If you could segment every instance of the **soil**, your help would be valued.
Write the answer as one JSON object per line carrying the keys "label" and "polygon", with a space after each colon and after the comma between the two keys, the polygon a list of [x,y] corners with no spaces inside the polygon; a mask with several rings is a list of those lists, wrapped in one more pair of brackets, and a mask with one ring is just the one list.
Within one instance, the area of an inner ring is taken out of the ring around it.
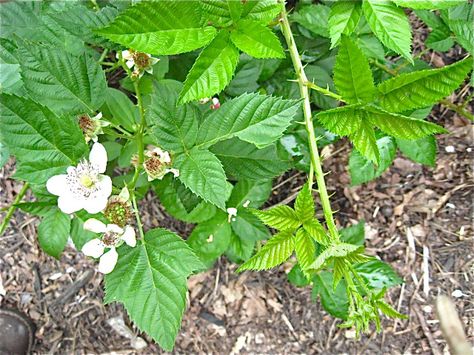
{"label": "soil", "polygon": [[[404,279],[404,284],[389,291],[387,298],[400,312],[409,315],[407,320],[383,320],[383,332],[367,334],[356,340],[352,331],[337,328],[339,321],[328,315],[318,301],[311,302],[311,288],[297,288],[288,283],[286,274],[291,267],[290,262],[273,271],[235,274],[235,266],[222,257],[210,271],[191,277],[189,284],[189,302],[174,351],[178,354],[210,353],[215,354],[375,354],[438,354],[449,351],[434,310],[437,295],[446,294],[453,299],[470,341],[474,341],[474,255],[472,214],[473,170],[473,132],[470,122],[441,107],[436,107],[430,118],[448,129],[450,133],[438,136],[439,151],[435,168],[421,166],[399,155],[391,168],[375,181],[351,188],[347,167],[350,144],[343,140],[326,149],[325,171],[330,171],[327,180],[339,227],[345,227],[362,219],[366,221],[367,251],[392,265]],[[6,234],[0,238],[0,284],[6,289],[0,306],[16,308],[28,314],[37,326],[34,353],[82,354],[89,353],[148,354],[163,352],[144,334],[138,333],[129,320],[123,308],[119,304],[103,305],[102,275],[94,271],[97,265],[70,246],[59,260],[52,259],[39,249],[36,234],[38,220],[16,211]],[[165,226],[185,236],[190,233],[192,227],[172,220],[160,206],[156,197],[150,192],[140,206],[145,214],[146,228]],[[270,204],[292,201],[304,180],[301,173],[292,171],[277,179]],[[0,171],[0,208],[9,205],[22,185],[11,179],[15,167],[12,161]],[[448,54],[449,59],[429,54],[424,59],[447,63],[460,55],[459,51]],[[455,102],[466,96],[472,88],[465,86],[449,99]],[[144,340],[146,347],[138,350],[139,341],[128,336],[127,329]],[[126,327],[110,326],[111,321],[123,319]],[[423,257],[427,258],[428,274],[423,270]]]}

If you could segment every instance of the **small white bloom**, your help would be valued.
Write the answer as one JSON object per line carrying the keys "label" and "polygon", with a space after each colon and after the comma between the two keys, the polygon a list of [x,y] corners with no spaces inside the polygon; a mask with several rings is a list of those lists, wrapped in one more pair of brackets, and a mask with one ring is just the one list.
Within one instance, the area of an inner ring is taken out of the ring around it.
{"label": "small white bloom", "polygon": [[92,214],[98,213],[106,207],[108,198],[111,194],[112,190],[112,182],[110,177],[102,174],[106,171],[107,158],[107,154],[103,145],[99,143],[94,143],[89,156],[89,161],[85,160],[81,161],[77,167],[69,166],[66,174],[55,175],[48,180],[46,186],[47,190],[52,194],[58,196],[58,207],[65,213],[70,214],[83,209]]}
{"label": "small white bloom", "polygon": [[[161,59],[154,58],[149,54],[135,51],[130,49],[128,50],[122,51],[122,58],[126,60],[126,66],[130,69],[134,68],[133,73],[134,76],[142,77],[145,72],[152,74],[153,72],[153,66]],[[117,53],[117,58],[119,57]]]}
{"label": "small white bloom", "polygon": [[214,97],[212,99],[212,103],[210,107],[213,110],[219,109],[220,107],[220,102],[218,98]]}
{"label": "small white bloom", "polygon": [[246,208],[250,205],[251,201],[250,200],[246,200],[243,205],[244,208]]}
{"label": "small white bloom", "polygon": [[98,135],[102,134],[104,133],[102,128],[110,125],[110,122],[102,120],[102,113],[98,113],[97,115],[91,118],[88,114],[81,115],[78,119],[79,121],[79,125],[85,137],[86,142],[89,142],[91,139],[94,143],[98,141]]}
{"label": "small white bloom", "polygon": [[[88,230],[95,233],[101,233],[103,234],[101,238],[95,238],[84,244],[82,251],[85,255],[100,259],[98,268],[100,272],[106,274],[111,272],[114,268],[118,259],[118,254],[115,249],[124,242],[131,247],[136,247],[136,237],[135,230],[130,226],[126,226],[122,228],[114,224],[105,224],[97,219],[91,218],[84,223],[84,229]],[[105,252],[106,247],[110,249],[109,251]]]}
{"label": "small white bloom", "polygon": [[235,220],[236,219],[231,217],[236,217],[237,215],[237,209],[233,207],[229,207],[231,208],[227,208],[228,217],[228,221],[230,224],[230,222]]}

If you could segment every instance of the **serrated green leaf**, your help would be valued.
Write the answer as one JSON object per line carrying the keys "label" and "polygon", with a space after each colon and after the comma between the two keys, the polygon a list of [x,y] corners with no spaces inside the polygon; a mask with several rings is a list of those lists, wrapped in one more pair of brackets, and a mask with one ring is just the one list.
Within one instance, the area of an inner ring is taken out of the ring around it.
{"label": "serrated green leaf", "polygon": [[316,116],[319,122],[330,131],[342,136],[350,135],[358,130],[362,121],[367,118],[361,105],[346,105],[338,108],[319,112]]}
{"label": "serrated green leaf", "polygon": [[179,236],[165,229],[158,228],[147,232],[143,241],[139,241],[136,247],[132,248],[125,245],[118,249],[119,259],[114,271],[105,277],[105,302],[109,303],[115,301],[123,303],[131,319],[139,329],[146,332],[164,349],[168,351],[172,350],[176,336],[179,330],[182,317],[186,304],[187,277],[194,271],[204,268],[202,264],[193,252]]}
{"label": "serrated green leaf", "polygon": [[333,274],[333,289],[335,290],[342,279],[345,273],[346,269],[346,265],[343,259],[334,259]]}
{"label": "serrated green leaf", "polygon": [[297,12],[292,15],[292,20],[296,22],[305,28],[317,35],[328,38],[330,37],[329,33],[328,24],[330,12],[330,7],[320,4],[314,4],[301,7]]}
{"label": "serrated green leaf", "polygon": [[296,232],[295,241],[295,249],[296,257],[301,268],[304,273],[308,279],[311,277],[311,273],[309,271],[309,266],[314,262],[316,250],[314,242],[312,237],[307,233],[305,229],[301,228]]}
{"label": "serrated green leaf", "polygon": [[313,278],[313,282],[312,298],[315,299],[319,294],[322,306],[329,314],[342,319],[347,319],[349,310],[349,304],[345,280],[342,280],[337,286],[335,291],[333,287],[334,282],[332,273],[324,271],[320,273]]}
{"label": "serrated green leaf", "polygon": [[365,222],[366,221],[362,220],[360,222],[354,225],[344,228],[339,231],[340,232],[341,240],[342,241],[346,243],[357,245],[364,245],[365,237]]}
{"label": "serrated green leaf", "polygon": [[375,134],[371,124],[369,123],[367,118],[362,120],[360,124],[359,129],[350,135],[350,139],[357,151],[361,153],[363,157],[367,158],[370,162],[378,163],[380,158],[380,153],[377,146]]}
{"label": "serrated green leaf", "polygon": [[289,230],[280,232],[272,237],[260,250],[260,251],[238,268],[237,273],[245,270],[266,270],[279,265],[288,259],[294,251],[295,247],[294,237],[293,236],[292,231]]}
{"label": "serrated green leaf", "polygon": [[155,84],[155,95],[153,95],[151,104],[147,112],[147,121],[154,125],[153,133],[157,140],[157,145],[168,151],[179,152],[192,147],[196,140],[200,115],[198,108],[194,104],[176,105],[178,94],[182,87],[179,82],[171,81],[164,81]]}
{"label": "serrated green leaf", "polygon": [[427,47],[433,49],[437,51],[446,51],[450,49],[454,45],[454,41],[451,37],[451,30],[446,26],[434,28],[432,32],[430,32],[425,42]]}
{"label": "serrated green leaf", "polygon": [[398,147],[403,154],[412,160],[418,163],[434,167],[436,163],[436,158],[437,146],[435,137],[430,136],[416,140],[409,140],[397,139],[396,141]]}
{"label": "serrated green leaf", "polygon": [[242,239],[255,241],[268,239],[270,237],[270,233],[268,229],[256,216],[246,209],[239,209],[236,217],[231,220],[231,226],[234,233]]}
{"label": "serrated green leaf", "polygon": [[403,282],[402,278],[395,272],[391,266],[379,260],[376,259],[360,264],[355,265],[354,267],[358,274],[364,278],[368,287],[372,289],[381,289],[388,288],[399,285]]}
{"label": "serrated green leaf", "polygon": [[67,113],[74,114],[92,113],[100,107],[104,101],[104,93],[106,89],[105,76],[100,66],[91,58],[85,54],[77,57],[60,50],[39,45],[27,44],[18,50],[22,58],[20,63],[22,78],[26,89],[31,97],[38,102],[48,107],[55,112],[59,114]]}
{"label": "serrated green leaf", "polygon": [[230,190],[227,182],[225,173],[220,162],[213,153],[207,150],[203,150],[196,147],[188,151],[177,156],[175,161],[175,165],[179,170],[180,173],[179,178],[183,184],[196,194],[205,200],[212,203],[221,209],[225,209],[225,203],[230,195]]}
{"label": "serrated green leaf", "polygon": [[217,110],[205,119],[199,129],[197,144],[209,146],[219,141],[226,140],[236,136],[240,139],[256,145],[257,147],[262,148],[269,145],[278,139],[290,124],[300,105],[298,101],[284,99],[252,93],[243,95],[225,103]]}
{"label": "serrated green leaf", "polygon": [[401,75],[385,81],[378,85],[379,95],[379,105],[386,110],[393,112],[399,112],[406,111],[411,109],[425,107],[435,103],[444,97],[449,95],[463,82],[467,75],[472,69],[472,58],[466,58],[466,59],[442,68],[422,70]]}
{"label": "serrated green leaf", "polygon": [[308,234],[317,242],[322,245],[328,245],[329,243],[329,238],[324,228],[318,220],[314,218],[314,219],[308,221],[303,224],[303,227]]}
{"label": "serrated green leaf", "polygon": [[357,151],[353,150],[349,159],[349,169],[352,185],[358,185],[372,180],[382,175],[383,172],[389,168],[395,158],[396,150],[396,145],[394,139],[390,137],[382,137],[376,141],[377,149],[380,155],[377,166],[375,166],[373,162],[367,159]]}
{"label": "serrated green leaf", "polygon": [[207,264],[212,263],[226,251],[229,245],[232,233],[231,226],[227,219],[227,215],[224,213],[219,211],[213,218],[197,225],[187,240],[188,244],[191,248],[202,261]]}
{"label": "serrated green leaf", "polygon": [[203,49],[187,76],[182,90],[180,94],[179,104],[183,104],[190,101],[209,97],[223,90],[230,82],[234,74],[239,58],[239,51],[230,40],[229,32],[225,30],[221,30],[208,46]]}
{"label": "serrated green leaf", "polygon": [[57,204],[55,201],[37,201],[33,202],[26,202],[15,204],[15,206],[25,212],[30,214],[39,216],[44,217],[53,210],[56,210]]}
{"label": "serrated green leaf", "polygon": [[377,301],[376,303],[378,307],[382,313],[388,316],[393,318],[408,319],[408,317],[406,315],[402,314],[397,311],[390,305],[383,301]]}
{"label": "serrated green leaf", "polygon": [[352,40],[345,36],[341,39],[341,43],[338,53],[334,70],[334,82],[338,91],[348,103],[357,103],[370,102],[374,96],[375,88],[371,70],[367,59],[362,52]]}
{"label": "serrated green leaf", "polygon": [[225,254],[229,260],[235,263],[240,263],[244,262],[249,259],[252,255],[255,247],[255,241],[251,240],[242,239],[232,232],[228,249],[226,250]]}
{"label": "serrated green leaf", "polygon": [[473,26],[467,24],[472,24],[474,21],[474,5],[466,2],[464,4],[448,9],[447,21],[450,28],[456,36],[456,40],[467,50],[472,54],[474,53],[474,30]]}
{"label": "serrated green leaf", "polygon": [[160,200],[160,202],[169,214],[175,218],[190,223],[199,223],[207,220],[213,217],[216,212],[216,207],[210,203],[203,200],[194,194],[182,184],[179,180],[174,178],[171,174],[167,174],[164,178],[155,185],[155,190]]}
{"label": "serrated green leaf", "polygon": [[139,114],[138,107],[132,103],[128,96],[121,91],[113,88],[107,87],[105,94],[105,105],[110,113],[110,115],[105,115],[111,122],[120,126],[132,132],[136,130],[139,119]]}
{"label": "serrated green leaf", "polygon": [[233,176],[238,179],[246,179],[259,181],[262,180],[267,180],[279,175],[290,168],[289,162],[281,160],[278,156],[276,146],[274,145],[268,146],[262,149],[258,149],[255,145],[242,141],[236,138],[217,143],[209,149],[215,154],[223,164],[224,169],[228,175]]}
{"label": "serrated green leaf", "polygon": [[391,0],[397,5],[403,7],[408,7],[415,10],[422,9],[434,10],[437,9],[443,9],[455,6],[462,4],[467,2],[464,0]]}
{"label": "serrated green leaf", "polygon": [[362,7],[367,22],[374,33],[384,45],[405,57],[408,61],[413,62],[411,54],[411,29],[407,17],[401,8],[399,8],[389,0],[364,0]]}
{"label": "serrated green leaf", "polygon": [[256,20],[264,24],[267,24],[274,19],[281,12],[283,4],[277,0],[249,0],[245,1],[243,9],[242,16],[243,17],[251,19]]}
{"label": "serrated green leaf", "polygon": [[331,245],[320,254],[318,256],[314,262],[309,266],[310,269],[317,270],[321,269],[324,265],[330,262],[334,258],[348,257],[351,254],[362,254],[364,250],[364,247],[351,244],[344,243],[340,243]]}
{"label": "serrated green leaf", "polygon": [[297,196],[295,203],[295,211],[298,216],[303,223],[313,219],[314,217],[315,210],[314,202],[312,194],[312,189],[307,182],[300,191]]}
{"label": "serrated green leaf", "polygon": [[0,72],[3,74],[0,78],[0,92],[5,93],[17,94],[19,96],[26,96],[26,94],[20,73],[20,64],[10,64],[0,63]]}
{"label": "serrated green leaf", "polygon": [[328,23],[329,28],[329,32],[331,40],[331,48],[336,46],[342,34],[351,35],[357,26],[359,22],[362,12],[362,10],[359,2],[351,1],[338,1],[331,6]]}
{"label": "serrated green leaf", "polygon": [[214,26],[225,27],[231,25],[233,21],[229,6],[230,2],[226,0],[204,0],[199,2],[202,10],[203,17]]}
{"label": "serrated green leaf", "polygon": [[67,167],[76,163],[86,154],[87,148],[83,135],[75,120],[68,116],[59,117],[48,109],[28,99],[6,94],[0,94],[0,139],[10,150],[17,160],[18,165],[16,177],[28,181],[39,184],[45,183],[48,178],[59,173],[64,173]]}
{"label": "serrated green leaf", "polygon": [[237,27],[231,33],[230,37],[233,43],[242,51],[256,58],[284,58],[285,56],[280,42],[277,36],[267,27],[254,20],[244,19],[238,22]]}
{"label": "serrated green leaf", "polygon": [[63,213],[57,208],[56,208],[46,213],[38,226],[38,240],[41,247],[46,253],[58,259],[66,245],[69,237],[70,226],[71,220],[69,215]]}
{"label": "serrated green leaf", "polygon": [[293,230],[293,231],[301,225],[301,221],[296,213],[291,207],[284,205],[280,205],[269,209],[261,211],[262,210],[251,210],[262,222],[271,227],[280,230]]}
{"label": "serrated green leaf", "polygon": [[262,71],[263,65],[262,61],[250,58],[251,59],[246,60],[241,57],[234,77],[231,81],[227,88],[225,89],[225,93],[231,96],[235,97],[243,94],[247,92],[255,92],[260,86],[258,82],[260,76]]}
{"label": "serrated green leaf", "polygon": [[362,51],[368,58],[372,58],[381,61],[385,61],[385,51],[383,46],[379,40],[374,35],[370,34],[371,35],[362,35],[357,38],[357,44]]}
{"label": "serrated green leaf", "polygon": [[293,285],[297,287],[304,287],[309,285],[311,281],[307,279],[308,278],[304,275],[302,270],[299,264],[296,264],[287,275],[288,279],[289,282]]}
{"label": "serrated green leaf", "polygon": [[206,45],[215,37],[216,31],[214,27],[206,26],[201,22],[199,2],[193,1],[160,1],[152,2],[144,1],[130,7],[116,18],[111,24],[95,32],[110,40],[142,52],[160,55],[172,55],[192,51]]}
{"label": "serrated green leaf", "polygon": [[258,208],[266,202],[269,197],[271,193],[272,188],[272,184],[271,180],[254,181],[246,180],[239,180],[234,186],[232,193],[227,203],[227,206],[234,207],[239,209],[243,207]]}

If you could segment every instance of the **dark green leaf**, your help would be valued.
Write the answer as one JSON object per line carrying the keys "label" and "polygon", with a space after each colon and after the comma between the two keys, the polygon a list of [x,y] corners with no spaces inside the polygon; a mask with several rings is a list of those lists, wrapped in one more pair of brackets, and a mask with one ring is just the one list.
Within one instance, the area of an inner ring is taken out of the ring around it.
{"label": "dark green leaf", "polygon": [[69,215],[63,213],[58,209],[56,208],[46,213],[38,226],[38,238],[41,248],[48,254],[58,259],[66,245],[69,235],[71,220]]}

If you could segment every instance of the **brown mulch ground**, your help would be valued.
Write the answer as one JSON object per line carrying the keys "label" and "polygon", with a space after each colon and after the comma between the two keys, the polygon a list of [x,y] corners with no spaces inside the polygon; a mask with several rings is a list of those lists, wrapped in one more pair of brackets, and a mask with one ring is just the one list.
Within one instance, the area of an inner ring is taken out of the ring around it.
{"label": "brown mulch ground", "polygon": [[[405,284],[389,292],[389,299],[402,312],[409,315],[409,321],[384,320],[384,332],[355,339],[353,332],[337,328],[338,321],[327,315],[319,304],[310,302],[310,288],[297,289],[287,282],[284,267],[271,272],[234,274],[235,267],[223,258],[209,271],[191,278],[189,304],[176,345],[176,353],[256,353],[275,354],[298,353],[435,353],[446,349],[435,313],[434,300],[438,294],[451,295],[454,290],[461,290],[464,296],[454,299],[471,341],[474,330],[473,277],[472,168],[472,125],[456,116],[436,111],[441,123],[451,132],[439,137],[439,153],[436,168],[426,168],[399,156],[390,170],[374,182],[358,187],[348,187],[347,160],[349,145],[342,141],[331,148],[334,153],[325,162],[326,170],[332,170],[327,182],[334,194],[333,205],[338,210],[337,219],[341,227],[362,219],[366,219],[368,252],[388,262],[404,277]],[[69,246],[59,262],[46,255],[38,248],[35,229],[37,220],[17,212],[9,230],[0,240],[0,273],[6,292],[2,305],[16,307],[27,313],[37,325],[35,353],[81,353],[134,352],[130,339],[122,336],[108,325],[107,320],[121,316],[128,325],[128,318],[120,305],[102,306],[102,275],[91,272],[95,264]],[[148,200],[154,202],[154,209],[144,206],[150,224],[168,226],[182,233],[189,232],[179,223],[169,224],[170,220],[157,206],[155,196],[149,195]],[[1,171],[1,207],[6,206],[21,186],[9,178],[13,169],[11,164]],[[297,172],[279,178],[275,185],[284,184],[274,191],[275,200],[294,195],[301,185]],[[423,290],[423,254],[429,252],[429,290]],[[137,352],[143,354],[161,352],[146,336],[142,335],[148,343],[147,347]],[[77,281],[86,278],[84,287],[77,289]],[[446,146],[454,146],[455,153],[446,152]]]}

